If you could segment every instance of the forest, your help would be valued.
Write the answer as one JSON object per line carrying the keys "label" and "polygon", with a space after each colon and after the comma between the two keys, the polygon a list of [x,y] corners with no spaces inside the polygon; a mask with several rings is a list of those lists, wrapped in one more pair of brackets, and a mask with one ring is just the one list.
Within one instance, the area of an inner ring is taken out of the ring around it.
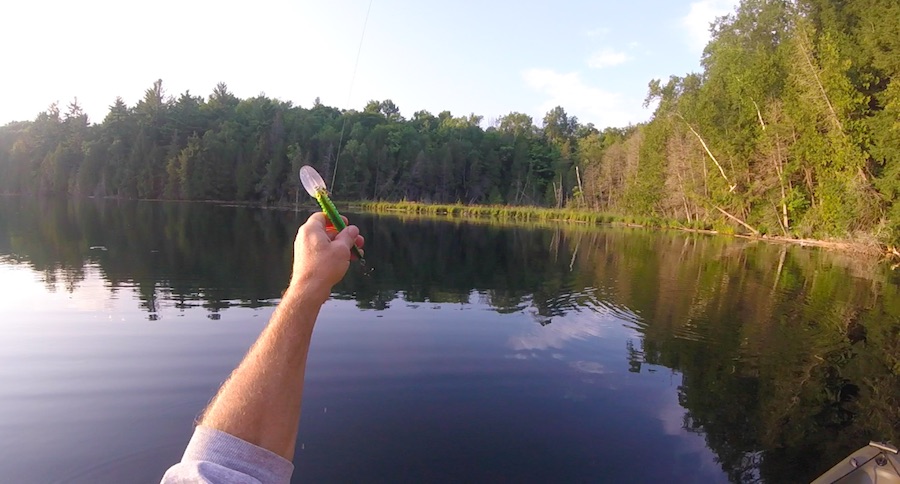
{"label": "forest", "polygon": [[186,92],[173,97],[157,79],[133,107],[117,97],[102,122],[92,124],[76,100],[63,107],[55,103],[32,119],[0,126],[0,193],[185,200],[239,201],[263,204],[294,204],[302,192],[296,172],[304,164],[314,165],[330,182],[336,199],[544,206],[670,220],[682,227],[799,238],[846,239],[893,246],[900,242],[900,67],[900,4],[895,0],[743,0],[733,14],[717,19],[701,61],[702,72],[649,81],[646,105],[656,107],[652,120],[635,126],[597,128],[556,107],[538,121],[514,111],[488,124],[482,116],[417,111],[407,120],[391,100],[371,101],[361,110],[342,110],[316,102],[308,108],[262,95],[240,100],[222,82],[206,97]]}

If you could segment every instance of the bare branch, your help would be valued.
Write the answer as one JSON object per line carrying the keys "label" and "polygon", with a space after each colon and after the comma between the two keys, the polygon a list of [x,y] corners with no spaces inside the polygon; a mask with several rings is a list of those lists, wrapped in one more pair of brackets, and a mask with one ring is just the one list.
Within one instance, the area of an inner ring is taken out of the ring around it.
{"label": "bare branch", "polygon": [[676,113],[677,116],[687,125],[689,129],[697,138],[700,142],[706,152],[715,164],[728,185],[730,186],[730,192],[733,192],[736,188],[736,184],[732,184],[724,171],[724,170],[716,158],[710,150],[708,146],[700,135],[681,115]]}
{"label": "bare branch", "polygon": [[813,62],[809,37],[805,29],[801,28],[798,31],[798,40],[797,45],[808,69],[808,74],[812,76],[831,115],[832,121],[838,128],[843,135],[844,133],[844,128],[834,108],[820,79],[818,69]]}
{"label": "bare branch", "polygon": [[759,231],[758,231],[743,221],[736,217],[719,207],[714,205],[717,210],[729,218],[733,220],[749,230],[755,235],[758,236],[760,235]]}
{"label": "bare branch", "polygon": [[764,132],[766,130],[766,126],[761,113],[759,106],[755,101],[751,99],[751,101],[754,105],[756,109],[759,121]]}

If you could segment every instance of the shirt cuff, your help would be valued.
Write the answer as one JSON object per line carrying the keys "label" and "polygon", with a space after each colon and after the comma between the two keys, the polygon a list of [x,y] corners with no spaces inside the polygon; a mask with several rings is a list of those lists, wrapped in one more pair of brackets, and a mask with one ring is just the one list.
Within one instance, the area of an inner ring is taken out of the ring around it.
{"label": "shirt cuff", "polygon": [[225,432],[208,427],[197,426],[182,458],[182,464],[190,461],[199,462],[210,462],[241,473],[253,478],[264,484],[273,483],[289,483],[294,467],[291,462],[276,454]]}

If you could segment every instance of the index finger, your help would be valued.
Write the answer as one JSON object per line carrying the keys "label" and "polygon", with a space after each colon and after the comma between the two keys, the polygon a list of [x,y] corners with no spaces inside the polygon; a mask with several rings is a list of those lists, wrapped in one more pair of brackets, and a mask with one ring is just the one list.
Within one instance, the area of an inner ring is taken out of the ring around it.
{"label": "index finger", "polygon": [[314,212],[308,219],[306,223],[312,226],[319,227],[324,230],[329,222],[327,218],[323,212]]}

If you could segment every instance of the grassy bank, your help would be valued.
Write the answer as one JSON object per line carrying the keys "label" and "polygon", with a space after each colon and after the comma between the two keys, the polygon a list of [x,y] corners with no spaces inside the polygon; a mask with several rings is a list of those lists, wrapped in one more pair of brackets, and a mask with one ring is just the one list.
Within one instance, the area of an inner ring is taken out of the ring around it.
{"label": "grassy bank", "polygon": [[597,224],[616,223],[647,226],[665,226],[660,221],[641,217],[625,217],[593,211],[568,209],[554,209],[537,207],[492,205],[432,204],[405,202],[357,202],[348,204],[350,208],[377,213],[403,213],[436,216],[444,216],[450,218],[479,218],[526,222],[565,222],[585,224]]}
{"label": "grassy bank", "polygon": [[695,225],[687,226],[677,221],[646,217],[626,216],[576,209],[557,209],[521,206],[447,204],[429,204],[414,202],[385,202],[348,202],[340,204],[352,209],[375,213],[384,213],[407,214],[450,219],[476,219],[518,223],[572,223],[586,226],[608,224],[682,230],[696,232],[737,236],[746,238],[819,247],[872,256],[882,255],[893,258],[888,249],[872,241],[796,239],[778,236],[757,236],[737,233],[735,227],[728,225],[710,227]]}

